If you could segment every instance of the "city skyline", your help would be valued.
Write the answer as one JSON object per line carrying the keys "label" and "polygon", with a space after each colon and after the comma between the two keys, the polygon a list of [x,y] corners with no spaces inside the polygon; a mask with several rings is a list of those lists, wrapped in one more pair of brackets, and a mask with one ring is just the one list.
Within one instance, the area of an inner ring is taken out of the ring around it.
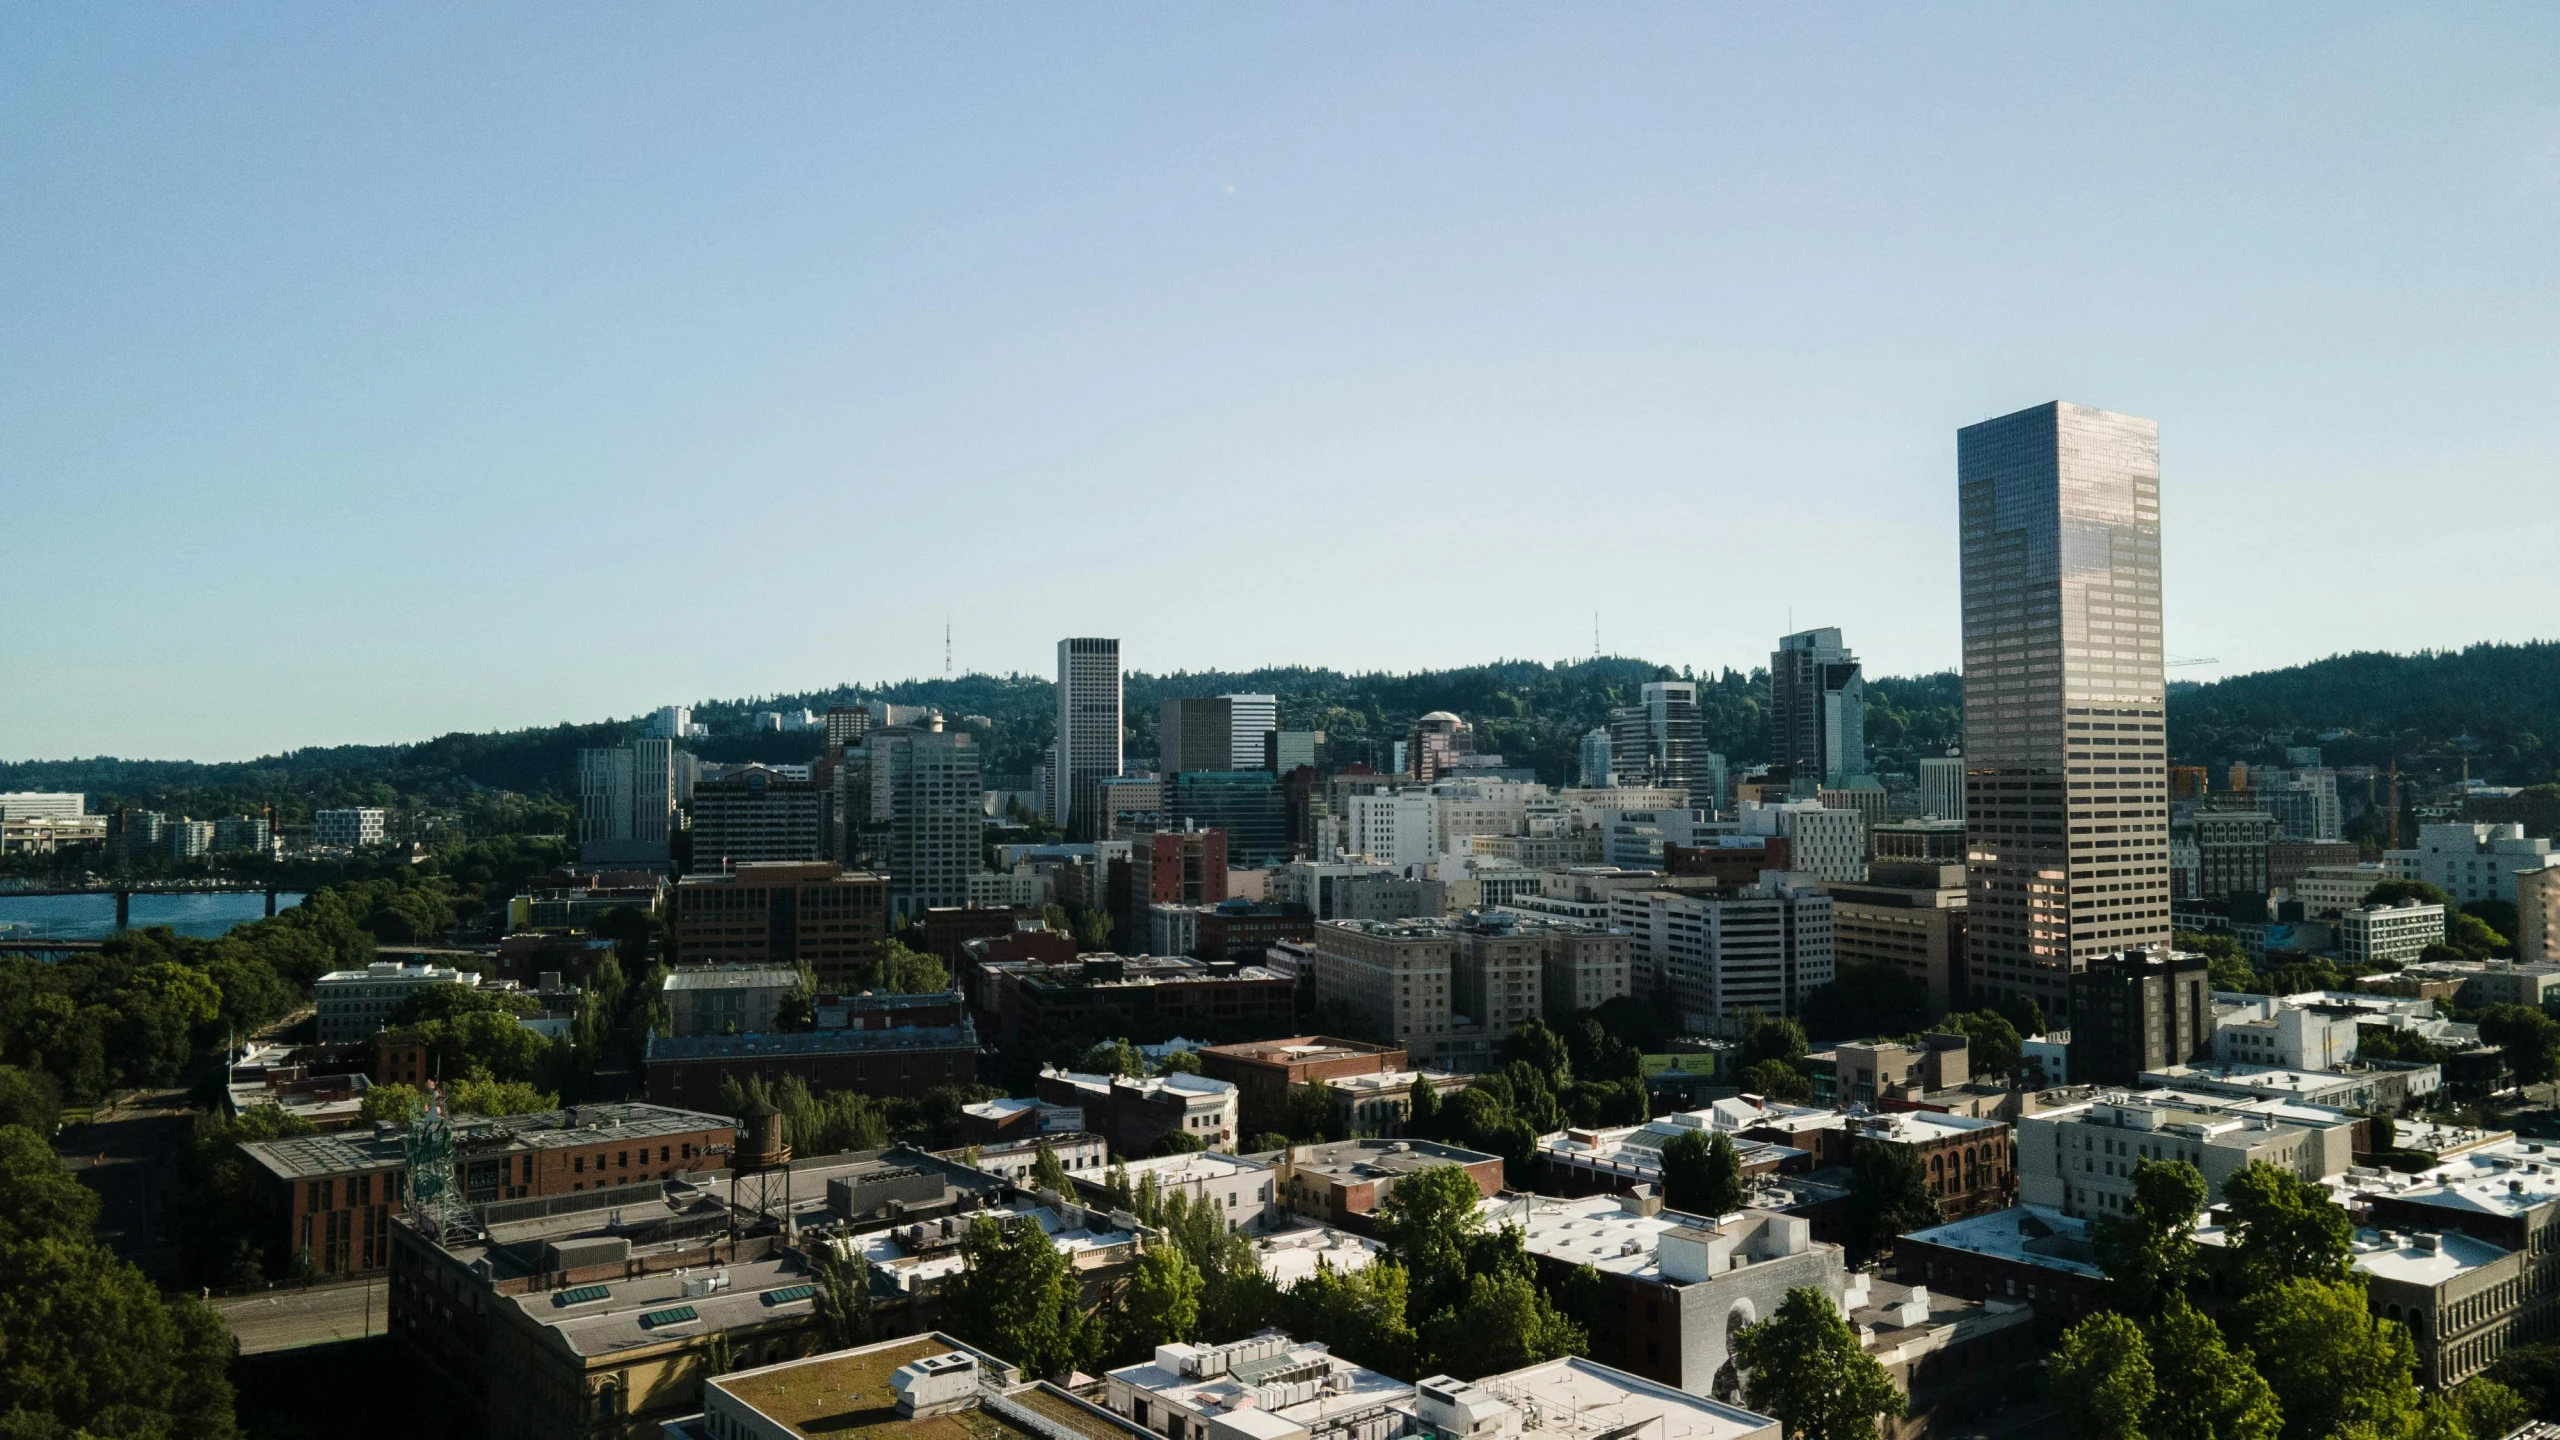
{"label": "city skyline", "polygon": [[[935,16],[678,17],[603,33],[561,13],[174,13],[147,27],[104,12],[19,10],[0,22],[0,171],[20,220],[0,242],[1,379],[18,399],[0,432],[17,602],[0,629],[0,754],[230,757],[638,712],[672,695],[739,695],[941,671],[946,620],[961,669],[1041,673],[1057,633],[1116,633],[1150,670],[1303,661],[1358,671],[1590,653],[1595,608],[1604,649],[1676,665],[1740,664],[1804,624],[1848,628],[1871,675],[1923,673],[1957,663],[1948,430],[2063,393],[2168,423],[2163,490],[2188,539],[2170,561],[2173,651],[2242,672],[2334,653],[2548,637],[2560,612],[2560,571],[2495,559],[2547,551],[2560,523],[2526,503],[2560,451],[2547,235],[2560,204],[2560,148],[2540,66],[2560,16],[2085,11],[2020,26],[1980,13],[1584,16],[1442,11],[1181,15],[1104,28],[1039,13],[965,30]],[[1238,605],[1148,606],[1097,574],[1101,555],[1194,553],[1211,533]],[[1579,534],[1610,566],[1567,605],[1485,586],[1493,555],[1554,574],[1539,537]],[[2487,558],[2501,577],[2497,604],[2435,581]],[[2368,553],[2349,608],[2329,566]]]}

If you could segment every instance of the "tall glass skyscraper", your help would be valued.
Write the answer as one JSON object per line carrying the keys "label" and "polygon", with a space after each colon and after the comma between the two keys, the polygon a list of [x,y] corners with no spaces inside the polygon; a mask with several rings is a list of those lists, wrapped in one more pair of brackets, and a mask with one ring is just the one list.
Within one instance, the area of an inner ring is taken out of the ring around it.
{"label": "tall glass skyscraper", "polygon": [[1839,628],[1821,628],[1784,636],[1771,658],[1769,728],[1771,764],[1787,767],[1790,777],[1827,787],[1844,788],[1868,772],[1864,727],[1866,706],[1861,664],[1846,646]]}
{"label": "tall glass skyscraper", "polygon": [[2068,1013],[2069,979],[2094,957],[2169,944],[2170,933],[2157,423],[2056,401],[1958,431],[1971,989],[1982,1000],[2031,995],[2057,1023]]}

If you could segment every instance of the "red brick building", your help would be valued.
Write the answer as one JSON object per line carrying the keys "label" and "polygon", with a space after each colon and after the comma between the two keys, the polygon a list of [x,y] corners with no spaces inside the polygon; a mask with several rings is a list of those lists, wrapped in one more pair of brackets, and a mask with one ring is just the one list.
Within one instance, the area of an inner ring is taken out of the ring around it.
{"label": "red brick building", "polygon": [[1301,907],[1232,898],[1200,913],[1196,920],[1198,936],[1195,954],[1204,958],[1259,962],[1270,946],[1285,940],[1312,940],[1314,933],[1313,915]]}
{"label": "red brick building", "polygon": [[[550,1196],[664,1180],[723,1166],[736,1128],[727,1116],[632,1104],[604,1104],[495,1119],[461,1118],[456,1124],[453,1177],[458,1199],[467,1204]],[[275,1225],[264,1239],[268,1267],[281,1271],[297,1253],[307,1252],[321,1276],[372,1273],[388,1266],[392,1213],[406,1204],[409,1180],[405,1130],[385,1125],[366,1130],[243,1143],[241,1150],[259,1169],[262,1200]]]}
{"label": "red brick building", "polygon": [[1227,899],[1227,835],[1222,829],[1147,832],[1131,837],[1130,913],[1142,915],[1149,904],[1216,906]]}
{"label": "red brick building", "polygon": [[1463,1167],[1488,1199],[1498,1195],[1504,1186],[1504,1162],[1500,1156],[1432,1142],[1370,1138],[1292,1147],[1270,1158],[1276,1172],[1274,1198],[1287,1211],[1360,1233],[1369,1233],[1376,1210],[1400,1180],[1423,1169],[1452,1163]]}
{"label": "red brick building", "polygon": [[1285,1038],[1203,1047],[1198,1053],[1203,1075],[1228,1081],[1238,1086],[1242,1133],[1250,1137],[1279,1129],[1284,1121],[1288,1092],[1304,1083],[1341,1077],[1398,1072],[1408,1067],[1404,1049],[1309,1034]]}

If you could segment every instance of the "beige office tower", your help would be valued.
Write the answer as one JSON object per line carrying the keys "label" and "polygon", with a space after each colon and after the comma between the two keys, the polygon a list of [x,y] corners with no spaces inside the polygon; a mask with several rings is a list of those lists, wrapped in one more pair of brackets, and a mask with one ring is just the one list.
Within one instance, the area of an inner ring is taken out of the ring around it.
{"label": "beige office tower", "polygon": [[2058,1026],[2067,1016],[2071,978],[2094,957],[2169,944],[2170,917],[2156,422],[2057,401],[1962,429],[1958,432],[1964,661],[1969,983],[1973,1004],[2029,995]]}
{"label": "beige office tower", "polygon": [[1063,828],[1071,842],[1110,838],[1110,816],[1102,810],[1100,782],[1121,774],[1123,765],[1123,691],[1118,639],[1082,637],[1058,641],[1057,738],[1051,763],[1051,819]]}

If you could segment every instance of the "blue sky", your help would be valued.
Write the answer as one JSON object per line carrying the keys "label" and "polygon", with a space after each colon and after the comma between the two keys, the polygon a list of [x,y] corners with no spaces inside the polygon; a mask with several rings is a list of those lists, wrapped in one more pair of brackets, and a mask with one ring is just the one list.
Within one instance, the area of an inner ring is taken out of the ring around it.
{"label": "blue sky", "polygon": [[1153,670],[1298,662],[1392,668],[1589,654],[1595,609],[1607,649],[1700,666],[1760,664],[1785,625],[1839,624],[1876,674],[1955,663],[1954,429],[2056,396],[2155,417],[2163,428],[2168,644],[2207,677],[2336,652],[2559,636],[2560,12],[2549,7],[561,6],[10,7],[0,17],[0,759],[106,753],[203,758],[635,713],[659,703],[939,672],[946,615],[962,668],[1045,670],[1061,633],[1119,634],[1129,664]]}

